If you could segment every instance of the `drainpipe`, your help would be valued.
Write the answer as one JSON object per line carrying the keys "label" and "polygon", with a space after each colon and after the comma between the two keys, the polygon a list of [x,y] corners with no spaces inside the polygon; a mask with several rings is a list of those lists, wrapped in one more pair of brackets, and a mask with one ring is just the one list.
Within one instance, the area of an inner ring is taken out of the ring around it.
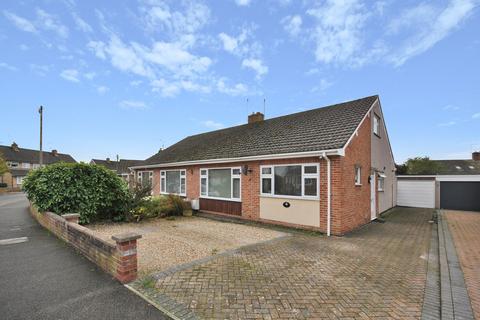
{"label": "drainpipe", "polygon": [[331,162],[329,158],[327,156],[324,152],[321,158],[325,159],[327,163],[327,236],[331,236]]}

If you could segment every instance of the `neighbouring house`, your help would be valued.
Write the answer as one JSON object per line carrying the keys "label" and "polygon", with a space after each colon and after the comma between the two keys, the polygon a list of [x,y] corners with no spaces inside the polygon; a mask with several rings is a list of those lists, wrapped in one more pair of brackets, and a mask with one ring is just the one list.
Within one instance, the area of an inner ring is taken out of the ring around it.
{"label": "neighbouring house", "polygon": [[[0,182],[6,183],[8,187],[6,188],[13,190],[17,190],[21,189],[22,181],[29,171],[40,167],[39,160],[40,151],[36,150],[21,148],[14,142],[10,146],[0,145],[0,153],[5,160],[10,171],[0,176]],[[46,165],[52,164],[58,162],[67,162],[74,163],[76,162],[73,157],[68,154],[64,154],[60,153],[56,150],[52,150],[51,152],[43,151],[43,164]]]}
{"label": "neighbouring house", "polygon": [[134,172],[128,168],[139,165],[144,161],[142,160],[120,159],[117,161],[113,161],[109,158],[104,159],[106,160],[100,159],[92,159],[89,163],[94,164],[101,165],[113,171],[130,185],[134,182]]}
{"label": "neighbouring house", "polygon": [[188,137],[149,158],[141,165],[133,167],[139,180],[152,182],[154,194],[177,194],[191,200],[194,208],[221,215],[232,215],[251,220],[316,230],[329,234],[342,235],[377,218],[379,214],[396,205],[395,165],[378,95],[265,120],[262,112],[249,115],[247,124]]}
{"label": "neighbouring house", "polygon": [[436,208],[458,210],[480,211],[480,152],[472,152],[472,159],[450,160],[431,160],[438,164],[438,171],[429,175],[401,175],[397,176],[398,182],[398,205],[404,206],[415,207]]}

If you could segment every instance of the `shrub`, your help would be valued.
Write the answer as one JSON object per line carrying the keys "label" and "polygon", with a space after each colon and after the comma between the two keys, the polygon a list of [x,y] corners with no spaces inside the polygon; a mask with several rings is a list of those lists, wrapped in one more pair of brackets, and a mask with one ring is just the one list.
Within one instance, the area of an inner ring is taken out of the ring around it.
{"label": "shrub", "polygon": [[0,188],[4,188],[8,187],[7,183],[1,182],[0,183]]}
{"label": "shrub", "polygon": [[114,219],[123,216],[126,211],[131,200],[126,183],[112,171],[102,166],[82,163],[57,163],[38,169],[30,171],[24,180],[22,186],[28,197],[41,211],[50,211],[59,214],[70,212],[80,213],[80,220],[83,224],[102,219]]}
{"label": "shrub", "polygon": [[149,197],[144,197],[139,203],[136,207],[132,208],[129,215],[128,220],[137,222],[147,218],[176,216],[182,215],[185,207],[184,201],[181,197],[173,195],[163,195],[159,196]]}

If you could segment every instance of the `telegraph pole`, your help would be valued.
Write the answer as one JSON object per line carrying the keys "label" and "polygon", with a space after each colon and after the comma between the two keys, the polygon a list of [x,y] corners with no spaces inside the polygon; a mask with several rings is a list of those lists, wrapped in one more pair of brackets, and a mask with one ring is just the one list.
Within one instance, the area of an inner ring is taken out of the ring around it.
{"label": "telegraph pole", "polygon": [[43,106],[40,106],[38,111],[40,115],[40,144],[39,161],[40,167],[44,166],[43,165],[43,159],[42,142],[43,128]]}

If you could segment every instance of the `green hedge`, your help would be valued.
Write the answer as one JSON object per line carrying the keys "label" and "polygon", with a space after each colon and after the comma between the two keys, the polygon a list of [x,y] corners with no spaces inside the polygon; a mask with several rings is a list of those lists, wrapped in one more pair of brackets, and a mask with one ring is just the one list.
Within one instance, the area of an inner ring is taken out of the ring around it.
{"label": "green hedge", "polygon": [[126,183],[112,171],[102,166],[82,163],[58,163],[30,171],[24,180],[22,186],[28,197],[41,211],[50,211],[58,214],[71,213],[80,213],[80,223],[84,224],[101,219],[114,219],[119,216],[123,216],[129,209],[130,196]]}

